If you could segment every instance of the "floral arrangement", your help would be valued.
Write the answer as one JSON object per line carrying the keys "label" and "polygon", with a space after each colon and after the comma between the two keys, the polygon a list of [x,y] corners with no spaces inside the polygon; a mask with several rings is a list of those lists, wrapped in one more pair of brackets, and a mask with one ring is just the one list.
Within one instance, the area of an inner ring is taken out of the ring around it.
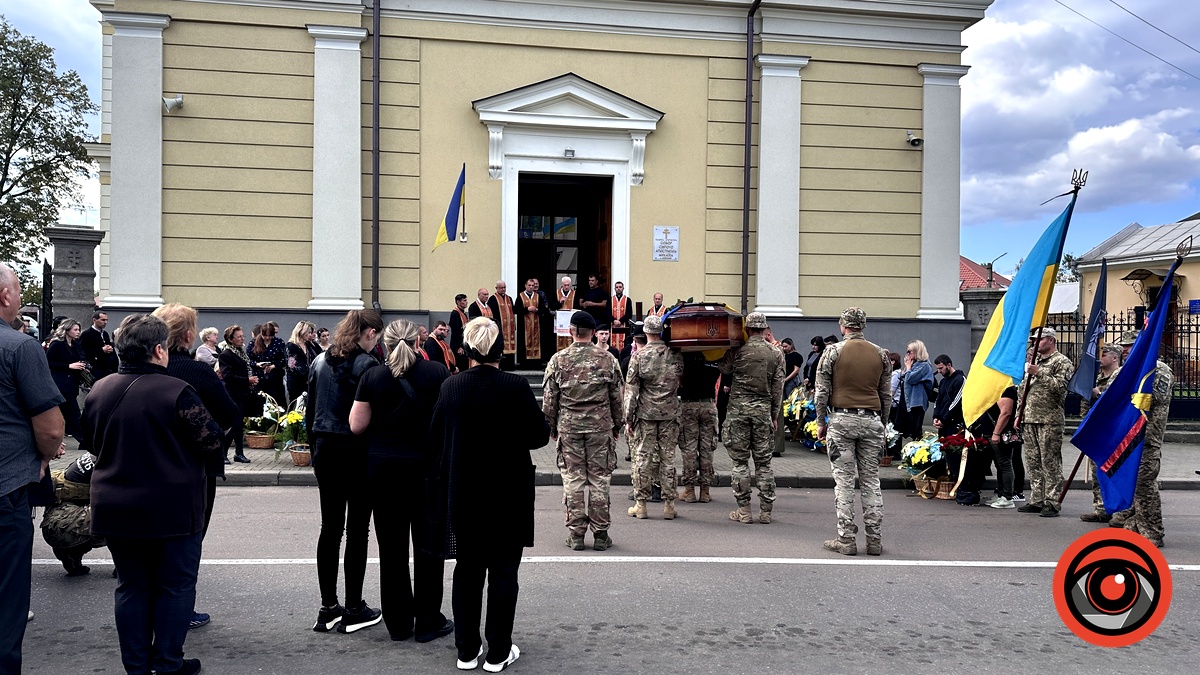
{"label": "floral arrangement", "polygon": [[257,395],[264,399],[261,415],[246,417],[244,431],[251,432],[274,434],[279,427],[281,417],[285,414],[285,410],[268,394],[260,391]]}
{"label": "floral arrangement", "polygon": [[944,449],[936,434],[932,432],[926,432],[921,439],[907,443],[902,450],[900,468],[905,471],[911,476],[922,474],[934,468],[935,464],[945,459]]}
{"label": "floral arrangement", "polygon": [[941,443],[945,452],[957,454],[965,449],[970,450],[975,449],[981,446],[987,446],[989,443],[985,437],[973,437],[968,439],[963,432],[948,436],[941,439]]}
{"label": "floral arrangement", "polygon": [[826,447],[824,441],[818,440],[815,404],[813,400],[805,398],[801,389],[797,388],[793,391],[791,396],[784,402],[783,411],[784,420],[792,426],[799,426],[801,441],[808,449],[819,452],[824,452]]}
{"label": "floral arrangement", "polygon": [[307,393],[300,396],[292,405],[292,409],[283,414],[279,421],[279,428],[276,434],[276,439],[283,442],[283,447],[276,450],[276,458],[282,452],[290,449],[296,445],[304,445],[308,443],[308,436],[305,418],[305,413],[307,397]]}

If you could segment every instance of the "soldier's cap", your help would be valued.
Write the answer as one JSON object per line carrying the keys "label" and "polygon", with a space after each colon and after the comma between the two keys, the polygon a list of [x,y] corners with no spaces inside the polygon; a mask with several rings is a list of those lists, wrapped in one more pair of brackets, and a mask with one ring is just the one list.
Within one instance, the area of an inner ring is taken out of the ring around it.
{"label": "soldier's cap", "polygon": [[[1041,328],[1041,337],[1045,338],[1047,337],[1056,339],[1056,332],[1054,328],[1047,326]],[[1030,338],[1032,340],[1038,337],[1038,329],[1035,328],[1031,333]]]}
{"label": "soldier's cap", "polygon": [[645,318],[643,326],[643,332],[648,335],[650,334],[661,335],[663,331],[663,323],[662,318],[656,315],[652,315]]}
{"label": "soldier's cap", "polygon": [[1110,353],[1117,356],[1120,356],[1122,352],[1121,346],[1117,344],[1105,344],[1101,349],[1101,353]]}
{"label": "soldier's cap", "polygon": [[605,323],[601,323],[596,326],[596,331],[610,331],[611,329],[610,324]]}
{"label": "soldier's cap", "polygon": [[640,336],[644,336],[643,327],[643,323],[634,321],[630,323],[628,327],[628,334],[630,338],[634,338]]}
{"label": "soldier's cap", "polygon": [[1123,346],[1132,346],[1135,342],[1140,332],[1136,330],[1125,330],[1121,335],[1117,342],[1118,345]]}
{"label": "soldier's cap", "polygon": [[747,329],[765,329],[769,328],[765,314],[761,312],[752,312],[747,315],[745,325]]}
{"label": "soldier's cap", "polygon": [[575,311],[570,320],[570,325],[580,328],[590,330],[596,330],[596,324],[595,320],[591,315],[584,311]]}
{"label": "soldier's cap", "polygon": [[843,310],[840,320],[840,325],[852,329],[861,329],[865,328],[866,320],[866,316],[865,311],[858,307],[850,307]]}

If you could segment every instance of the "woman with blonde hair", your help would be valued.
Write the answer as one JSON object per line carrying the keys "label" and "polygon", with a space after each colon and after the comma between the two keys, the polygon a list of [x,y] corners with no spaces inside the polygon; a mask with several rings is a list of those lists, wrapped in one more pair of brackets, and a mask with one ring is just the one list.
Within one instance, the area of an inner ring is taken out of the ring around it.
{"label": "woman with blonde hair", "polygon": [[[363,484],[367,471],[367,445],[350,429],[349,416],[362,375],[379,362],[369,354],[376,345],[384,326],[379,314],[372,310],[350,310],[336,327],[329,348],[316,359],[310,368],[305,419],[312,445],[312,463],[319,490],[321,521],[317,550],[317,573],[322,603],[313,630],[319,632],[337,631],[348,633],[377,624],[381,619],[381,610],[369,608],[362,596],[366,568],[371,505]],[[345,568],[345,607],[338,603],[337,586],[338,568],[343,531],[346,537]]]}
{"label": "woman with blonde hair", "polygon": [[48,343],[46,355],[53,379],[65,401],[59,406],[65,421],[65,433],[74,438],[86,449],[86,444],[81,433],[81,413],[78,401],[81,383],[91,383],[90,370],[79,339],[82,331],[81,324],[73,319],[65,318],[58,323]]}
{"label": "woman with blonde hair", "polygon": [[[518,591],[518,571],[523,549],[534,544],[534,470],[529,451],[542,447],[549,441],[549,428],[526,378],[499,370],[505,344],[494,321],[481,316],[464,327],[463,348],[473,367],[443,382],[431,425],[431,446],[441,452],[440,475],[446,494],[438,502],[457,541],[457,560],[453,576],[452,602],[458,669],[474,669],[482,659],[485,671],[498,673],[520,656],[520,649],[511,642]],[[485,580],[487,584],[486,656],[479,631]],[[494,425],[480,423],[480,411],[486,411],[490,419],[504,420],[505,433],[496,435]]]}
{"label": "woman with blonde hair", "polygon": [[302,320],[297,323],[292,332],[286,347],[286,390],[289,404],[297,399],[306,391],[309,368],[321,351],[315,346],[316,334],[316,326],[311,322]]}
{"label": "woman with blonde hair", "polygon": [[916,440],[922,436],[925,412],[933,396],[934,388],[934,370],[929,361],[928,351],[921,340],[913,340],[908,344],[904,357],[904,372],[901,378],[903,390],[904,405],[907,415],[902,429],[898,429],[904,436],[908,436]]}
{"label": "woman with blonde hair", "polygon": [[[386,363],[372,367],[361,377],[349,419],[351,431],[367,439],[367,489],[371,503],[380,558],[380,593],[385,625],[394,641],[406,640],[415,633],[417,642],[428,642],[451,633],[454,625],[442,614],[444,558],[433,542],[430,495],[442,492],[429,482],[436,479],[437,453],[430,448],[429,431],[432,414],[443,382],[451,376],[446,366],[418,357],[420,329],[408,320],[396,320],[387,325],[382,340],[389,353]],[[413,575],[410,582],[408,557],[410,531],[414,556]]]}

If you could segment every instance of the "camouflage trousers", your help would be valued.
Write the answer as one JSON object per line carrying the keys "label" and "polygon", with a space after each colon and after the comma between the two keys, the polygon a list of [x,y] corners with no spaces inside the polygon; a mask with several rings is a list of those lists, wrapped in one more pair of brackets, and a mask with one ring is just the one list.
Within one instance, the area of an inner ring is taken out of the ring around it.
{"label": "camouflage trousers", "polygon": [[1161,464],[1161,446],[1152,446],[1146,445],[1143,450],[1139,466],[1132,507],[1121,512],[1125,528],[1138,533],[1154,542],[1161,542],[1164,537],[1164,529],[1158,480]]}
{"label": "camouflage trousers", "polygon": [[716,443],[716,407],[712,400],[704,402],[700,401],[691,402],[684,401],[681,408],[679,443],[682,459],[682,476],[679,482],[685,486],[712,486],[714,474],[713,460]]}
{"label": "camouflage trousers", "polygon": [[610,492],[611,476],[616,464],[616,452],[611,434],[602,432],[577,434],[559,434],[557,441],[557,463],[562,479],[566,526],[573,536],[581,537],[588,532],[589,524],[593,532],[607,531],[610,524]]}
{"label": "camouflage trousers", "polygon": [[832,413],[826,439],[835,484],[834,488],[838,538],[844,542],[854,541],[858,531],[854,518],[854,497],[855,477],[859,479],[865,534],[868,542],[880,542],[883,513],[883,503],[878,472],[880,458],[885,449],[885,430],[878,415],[863,415],[844,413]]}
{"label": "camouflage trousers", "polygon": [[1063,436],[1063,423],[1027,423],[1022,425],[1023,451],[1024,463],[1031,487],[1028,504],[1048,504],[1057,509],[1063,480],[1061,447]]}
{"label": "camouflage trousers", "polygon": [[1106,514],[1106,510],[1104,506],[1097,476],[1097,464],[1089,457],[1086,458],[1087,470],[1087,474],[1090,478],[1093,501],[1093,511],[1095,514],[1102,515]]}
{"label": "camouflage trousers", "polygon": [[752,496],[749,462],[753,460],[755,467],[755,479],[759,490],[760,508],[765,511],[771,511],[775,497],[775,478],[771,467],[773,431],[771,427],[772,412],[769,404],[764,406],[734,401],[730,403],[723,433],[723,440],[732,462],[731,482],[738,507],[749,507]]}
{"label": "camouflage trousers", "polygon": [[664,500],[673,500],[675,495],[675,450],[678,443],[679,431],[679,423],[677,419],[663,420],[645,420],[639,419],[633,427],[630,441],[633,447],[633,465],[631,476],[636,500],[650,500],[652,493],[652,486],[657,483],[660,487]]}

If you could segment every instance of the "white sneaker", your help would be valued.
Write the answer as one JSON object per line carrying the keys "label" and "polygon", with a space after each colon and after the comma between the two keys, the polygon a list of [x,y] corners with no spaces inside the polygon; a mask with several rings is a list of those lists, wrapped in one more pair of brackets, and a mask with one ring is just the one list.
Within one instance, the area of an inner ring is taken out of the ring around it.
{"label": "white sneaker", "polygon": [[1001,496],[992,501],[988,504],[991,508],[1002,509],[1012,509],[1016,508],[1016,505],[1012,499]]}
{"label": "white sneaker", "polygon": [[503,662],[496,664],[489,663],[485,661],[483,665],[483,669],[488,672],[496,673],[500,672],[517,660],[520,655],[520,650],[515,644],[511,646],[509,655]]}
{"label": "white sneaker", "polygon": [[473,670],[478,667],[480,661],[484,654],[484,649],[481,645],[479,652],[475,658],[469,661],[457,660],[456,665],[459,670]]}

